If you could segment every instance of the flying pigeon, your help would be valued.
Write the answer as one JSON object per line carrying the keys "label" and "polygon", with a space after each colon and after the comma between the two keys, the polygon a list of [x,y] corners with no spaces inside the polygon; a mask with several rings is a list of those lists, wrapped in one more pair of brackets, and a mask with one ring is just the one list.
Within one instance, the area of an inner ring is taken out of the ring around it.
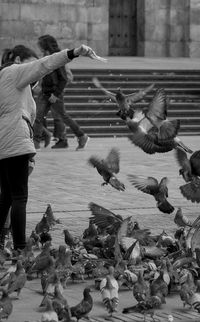
{"label": "flying pigeon", "polygon": [[131,183],[139,190],[145,193],[149,194],[153,196],[157,202],[157,207],[161,212],[170,214],[174,211],[174,207],[167,201],[168,195],[168,190],[167,185],[168,181],[167,177],[163,177],[159,183],[157,179],[153,177],[148,177],[132,175],[128,175],[128,178]]}
{"label": "flying pigeon", "polygon": [[143,99],[146,95],[148,93],[153,89],[154,85],[155,84],[152,84],[147,87],[143,90],[129,94],[124,94],[120,87],[118,88],[116,92],[112,92],[108,90],[101,85],[99,81],[95,76],[93,80],[94,85],[98,88],[102,90],[110,99],[118,105],[119,109],[117,113],[117,115],[121,117],[125,121],[127,116],[131,116],[131,118],[134,114],[134,109],[132,109],[132,105],[137,102]]}
{"label": "flying pigeon", "polygon": [[112,148],[109,153],[106,159],[101,159],[97,156],[91,156],[88,161],[89,164],[97,169],[98,173],[103,177],[104,181],[102,185],[106,185],[109,184],[116,189],[120,191],[124,191],[126,189],[125,188],[124,184],[120,182],[114,174],[115,173],[119,173],[120,169],[119,164],[120,160],[120,156],[119,152],[117,148]]}
{"label": "flying pigeon", "polygon": [[188,160],[188,158],[186,152],[182,151],[183,150],[177,148],[175,151],[176,158],[181,168],[178,173],[183,176],[183,180],[187,183],[179,187],[182,194],[185,198],[193,202],[195,202],[199,203],[200,201],[200,150],[194,152]]}
{"label": "flying pigeon", "polygon": [[179,147],[188,153],[192,153],[192,150],[187,147],[180,139],[177,135],[178,131],[180,127],[180,120],[169,120],[167,117],[168,102],[167,98],[163,89],[158,89],[155,94],[151,103],[146,111],[136,110],[133,118],[127,118],[126,123],[132,134],[128,136],[129,140],[134,144],[139,147],[145,152],[149,154],[162,153],[170,151],[177,147]]}

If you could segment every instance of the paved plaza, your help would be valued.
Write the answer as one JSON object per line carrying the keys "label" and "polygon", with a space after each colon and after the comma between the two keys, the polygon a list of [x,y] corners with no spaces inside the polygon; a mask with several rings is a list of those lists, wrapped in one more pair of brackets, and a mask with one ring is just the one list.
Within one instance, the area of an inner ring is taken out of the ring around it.
{"label": "paved plaza", "polygon": [[[199,204],[193,204],[182,197],[178,187],[184,183],[178,172],[179,167],[175,159],[173,151],[165,154],[148,155],[130,143],[127,138],[92,138],[84,151],[75,151],[77,144],[76,138],[69,138],[69,149],[52,150],[50,146],[37,152],[35,169],[30,178],[29,187],[29,199],[27,209],[27,235],[29,235],[46,210],[47,204],[51,204],[55,217],[60,219],[61,223],[57,225],[51,233],[53,238],[53,247],[64,243],[63,229],[67,228],[75,236],[79,236],[88,225],[88,219],[90,215],[87,204],[94,202],[124,217],[133,216],[133,219],[137,219],[141,227],[151,229],[152,233],[160,233],[164,230],[168,233],[173,233],[176,227],[173,221],[174,213],[169,215],[157,211],[155,200],[150,196],[136,190],[128,181],[127,174],[133,174],[149,176],[153,176],[159,180],[164,176],[169,177],[169,201],[175,208],[182,207],[183,213],[193,220],[199,215]],[[164,58],[124,57],[109,57],[107,64],[81,57],[70,64],[70,68],[75,69],[113,68],[126,69],[170,69],[195,70],[200,68],[199,59],[181,58]],[[15,300],[13,295],[13,312],[7,322],[41,321],[41,309],[39,308],[42,298],[40,280],[27,281],[25,288],[21,291],[21,300]],[[120,173],[116,176],[126,185],[126,190],[122,193],[109,186],[101,187],[102,179],[95,169],[90,167],[87,162],[88,158],[93,154],[105,158],[112,147],[118,147],[121,155],[120,166]],[[94,289],[94,281],[90,279],[83,283],[69,284],[64,293],[69,305],[74,305],[81,301],[83,288],[87,285],[91,286],[94,300],[94,306],[90,316],[92,322],[105,322],[106,312],[102,304],[100,293]],[[200,321],[200,316],[194,311],[184,309],[178,294],[172,294],[162,309],[156,312],[156,318],[163,322],[168,320],[168,315],[172,313],[174,318],[174,322]],[[122,308],[133,305],[132,291],[125,288],[119,292],[119,311],[112,321],[119,322],[139,322],[143,321],[142,315],[137,314],[121,315]],[[180,139],[194,151],[200,149],[200,137],[184,136]],[[149,316],[146,321],[150,321]]]}
{"label": "paved plaza", "polygon": [[[88,225],[89,212],[88,207],[89,202],[94,202],[107,208],[124,217],[131,216],[139,221],[141,227],[149,228],[154,233],[161,233],[164,228],[167,233],[173,233],[176,227],[173,221],[174,213],[169,215],[161,213],[156,209],[154,199],[150,196],[136,190],[128,181],[127,174],[133,174],[149,176],[153,176],[160,180],[163,176],[169,177],[169,201],[175,208],[182,207],[183,213],[193,220],[199,215],[199,204],[193,204],[182,197],[178,187],[184,182],[178,174],[179,167],[176,162],[173,151],[165,154],[148,155],[130,143],[127,138],[111,138],[91,138],[87,148],[82,151],[75,151],[77,144],[76,138],[69,138],[69,149],[52,150],[50,146],[37,152],[35,169],[30,178],[29,189],[29,200],[27,210],[27,234],[29,234],[39,220],[46,209],[47,204],[51,204],[55,217],[62,220],[51,233],[54,247],[64,243],[63,229],[67,228],[75,236],[79,236]],[[20,300],[13,300],[14,310],[7,322],[40,321],[41,313],[39,308],[42,298],[40,280],[36,279],[28,282],[22,291]],[[88,158],[92,155],[98,155],[104,159],[112,147],[118,147],[121,155],[120,166],[120,172],[117,176],[126,185],[126,190],[122,193],[109,186],[101,186],[102,179],[95,169],[90,167],[87,162]],[[80,301],[82,296],[80,291],[88,284],[93,288],[94,308],[90,315],[93,321],[104,321],[106,313],[102,304],[99,291],[94,289],[94,281],[90,279],[83,283],[69,284],[64,293],[70,305],[74,305]],[[166,303],[156,316],[162,321],[167,321],[167,315],[172,312],[175,321],[200,321],[200,316],[195,312],[184,309],[178,295],[172,294],[168,299]],[[123,307],[132,305],[133,301],[132,292],[125,288],[121,290],[119,294],[120,298],[119,311],[114,321],[142,321],[142,315],[132,315],[127,316],[120,313]],[[184,136],[180,138],[193,150],[198,150],[200,145],[199,137]]]}

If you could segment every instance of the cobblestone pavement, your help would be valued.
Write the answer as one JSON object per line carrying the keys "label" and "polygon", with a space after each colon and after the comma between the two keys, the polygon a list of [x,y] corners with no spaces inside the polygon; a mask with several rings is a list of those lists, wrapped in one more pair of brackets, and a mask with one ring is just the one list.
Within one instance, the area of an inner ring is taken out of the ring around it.
{"label": "cobblestone pavement", "polygon": [[[150,196],[136,190],[127,179],[127,174],[139,174],[147,176],[153,176],[160,180],[163,176],[169,177],[169,201],[176,208],[181,206],[184,214],[192,220],[199,216],[199,204],[193,204],[182,197],[178,187],[184,182],[178,174],[179,167],[175,159],[173,151],[165,154],[148,155],[130,143],[127,138],[92,138],[84,151],[75,151],[77,144],[76,138],[70,138],[68,149],[53,150],[49,147],[40,149],[36,156],[36,165],[29,182],[29,199],[27,209],[27,234],[29,234],[39,220],[46,209],[47,204],[51,204],[55,217],[61,219],[61,224],[57,225],[52,232],[53,244],[57,246],[64,243],[64,238],[61,233],[64,227],[68,228],[70,232],[77,236],[87,227],[90,214],[88,207],[88,202],[95,202],[125,217],[131,215],[138,220],[141,227],[150,228],[153,233],[159,233],[164,229],[171,234],[175,231],[175,225],[173,221],[174,213],[169,215],[161,213],[156,208],[155,200]],[[126,185],[126,190],[122,193],[109,186],[101,186],[102,179],[95,169],[90,167],[87,162],[88,158],[92,155],[98,155],[105,158],[111,147],[118,147],[121,155],[120,166],[120,172],[117,176]],[[21,294],[21,300],[13,300],[14,310],[7,322],[35,321],[40,319],[39,305],[42,299],[40,281],[36,279],[27,283]],[[200,321],[200,315],[182,308],[182,303],[177,295],[172,295],[167,301],[163,310],[159,311],[157,317],[162,321],[167,321],[167,315],[172,312],[174,316],[174,321]],[[120,301],[119,312],[116,316],[115,321],[142,321],[142,316],[136,315],[123,316],[120,312],[121,308],[133,304],[132,292],[125,289],[120,292]],[[81,298],[80,288],[94,284],[93,280],[87,280],[86,283],[71,285],[64,291],[70,305],[77,303]],[[91,316],[94,321],[104,321],[105,311],[101,303],[101,299],[98,291],[92,291],[95,302]],[[200,146],[199,137],[184,136],[180,139],[193,150],[198,150]]]}

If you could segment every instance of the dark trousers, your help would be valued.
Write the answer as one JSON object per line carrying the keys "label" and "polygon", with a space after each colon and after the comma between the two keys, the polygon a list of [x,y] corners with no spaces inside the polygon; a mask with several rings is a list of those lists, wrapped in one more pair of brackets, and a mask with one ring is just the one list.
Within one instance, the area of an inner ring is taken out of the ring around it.
{"label": "dark trousers", "polygon": [[55,135],[60,139],[62,139],[66,136],[66,132],[65,125],[69,126],[74,134],[78,137],[80,137],[84,135],[84,133],[80,128],[76,121],[74,121],[68,113],[66,113],[64,105],[63,96],[61,95],[59,96],[59,100],[58,100],[53,104],[49,102],[49,96],[40,93],[36,101],[37,106],[36,119],[34,125],[34,138],[36,141],[40,141],[41,139],[43,128],[43,119],[51,109],[53,119],[55,120],[56,118],[56,131]]}
{"label": "dark trousers", "polygon": [[26,208],[28,197],[28,172],[29,154],[26,155],[18,156],[4,159],[0,161],[0,182],[1,186],[0,203],[0,233],[2,233],[7,217],[10,206],[11,208],[11,226],[13,238],[14,249],[23,249],[26,244]]}

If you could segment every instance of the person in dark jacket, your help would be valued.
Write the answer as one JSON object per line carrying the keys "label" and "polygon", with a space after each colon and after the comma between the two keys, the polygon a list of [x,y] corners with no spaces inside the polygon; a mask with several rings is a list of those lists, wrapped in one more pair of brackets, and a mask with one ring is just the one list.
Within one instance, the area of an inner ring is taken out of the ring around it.
{"label": "person in dark jacket", "polygon": [[[37,99],[37,109],[36,118],[34,126],[34,140],[35,148],[38,149],[40,148],[40,143],[42,134],[43,124],[43,120],[45,116],[51,109],[52,116],[54,120],[55,130],[54,136],[55,136],[59,139],[56,143],[52,148],[68,148],[68,143],[66,135],[66,125],[70,127],[72,131],[76,136],[78,141],[78,145],[76,150],[83,149],[89,141],[89,137],[85,134],[76,121],[72,119],[70,115],[66,111],[64,105],[63,92],[68,80],[66,66],[64,65],[44,77],[41,82],[41,91]],[[44,56],[60,51],[60,49],[55,38],[50,35],[44,35],[38,38],[38,45]]]}

